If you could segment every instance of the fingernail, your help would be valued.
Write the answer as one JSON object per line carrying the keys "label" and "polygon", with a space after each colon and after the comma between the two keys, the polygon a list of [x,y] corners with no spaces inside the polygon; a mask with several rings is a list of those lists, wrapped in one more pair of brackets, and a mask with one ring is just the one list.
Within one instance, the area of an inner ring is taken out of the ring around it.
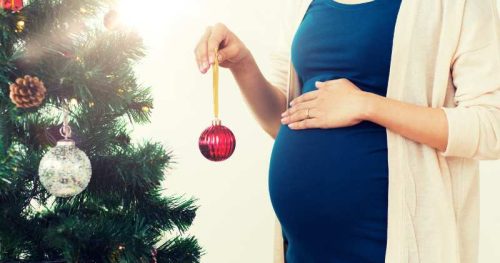
{"label": "fingernail", "polygon": [[222,55],[218,54],[217,58],[219,62],[223,60]]}
{"label": "fingernail", "polygon": [[205,60],[205,63],[204,61],[202,65],[203,69],[207,69],[208,68],[208,64]]}
{"label": "fingernail", "polygon": [[215,56],[211,55],[209,57],[209,63],[212,64],[214,63],[214,57]]}

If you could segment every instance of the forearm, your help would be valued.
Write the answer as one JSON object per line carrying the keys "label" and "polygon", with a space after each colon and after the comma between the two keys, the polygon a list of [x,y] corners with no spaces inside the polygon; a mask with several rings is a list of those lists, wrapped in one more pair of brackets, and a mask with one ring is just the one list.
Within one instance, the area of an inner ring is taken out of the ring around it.
{"label": "forearm", "polygon": [[251,109],[262,128],[272,137],[275,138],[280,126],[281,113],[286,109],[286,97],[280,90],[272,86],[265,78],[258,67],[253,57],[250,54],[247,60],[238,64],[239,65],[230,69],[244,97],[247,104]]}
{"label": "forearm", "polygon": [[442,109],[423,106],[407,103],[378,95],[373,93],[366,93],[366,109],[364,113],[363,119],[374,122],[385,127],[390,130],[412,140],[432,147],[444,152],[447,146],[448,134],[448,126],[446,116]]}

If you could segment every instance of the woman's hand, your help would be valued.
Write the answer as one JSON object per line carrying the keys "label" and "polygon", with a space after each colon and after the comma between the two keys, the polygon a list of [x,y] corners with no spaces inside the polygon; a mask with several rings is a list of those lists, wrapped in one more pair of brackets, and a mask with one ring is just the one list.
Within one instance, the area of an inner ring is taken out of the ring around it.
{"label": "woman's hand", "polygon": [[334,128],[339,127],[352,126],[357,124],[364,120],[364,114],[367,106],[365,92],[360,89],[350,81],[344,78],[322,82],[315,82],[318,89],[304,94],[291,101],[291,107],[282,114],[281,123],[288,124],[291,129],[325,128]]}
{"label": "woman's hand", "polygon": [[239,38],[223,24],[219,23],[208,27],[198,43],[194,51],[199,70],[203,73],[206,73],[215,60],[215,49],[218,48],[218,59],[220,67],[231,68],[241,65],[243,61],[249,60],[251,56],[250,52]]}

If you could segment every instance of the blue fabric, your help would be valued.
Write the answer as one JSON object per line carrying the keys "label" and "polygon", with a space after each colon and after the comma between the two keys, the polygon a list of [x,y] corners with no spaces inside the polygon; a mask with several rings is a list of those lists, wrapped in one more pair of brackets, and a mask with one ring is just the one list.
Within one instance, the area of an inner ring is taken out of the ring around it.
{"label": "blue fabric", "polygon": [[[288,242],[286,257],[287,263],[384,263],[387,237],[388,170],[386,128],[372,122],[364,121],[354,126],[329,129],[290,130],[287,125],[281,125],[272,150],[269,172],[269,191],[272,204],[283,230],[283,236]],[[292,44],[292,60],[305,93],[316,89],[314,82],[346,77],[363,90],[386,96],[395,23],[401,0],[376,0],[372,2],[352,5],[338,3],[331,0],[314,0],[309,7],[297,31]]]}

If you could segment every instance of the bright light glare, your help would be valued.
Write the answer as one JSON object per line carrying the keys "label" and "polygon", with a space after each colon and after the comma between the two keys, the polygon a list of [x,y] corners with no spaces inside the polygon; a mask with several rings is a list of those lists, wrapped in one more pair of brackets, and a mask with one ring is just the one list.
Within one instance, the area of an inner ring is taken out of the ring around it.
{"label": "bright light glare", "polygon": [[153,34],[157,33],[158,28],[173,24],[187,14],[195,12],[196,13],[200,5],[199,0],[152,0],[148,1],[126,0],[119,0],[117,8],[121,22],[128,27],[136,29],[145,37],[153,37]]}

